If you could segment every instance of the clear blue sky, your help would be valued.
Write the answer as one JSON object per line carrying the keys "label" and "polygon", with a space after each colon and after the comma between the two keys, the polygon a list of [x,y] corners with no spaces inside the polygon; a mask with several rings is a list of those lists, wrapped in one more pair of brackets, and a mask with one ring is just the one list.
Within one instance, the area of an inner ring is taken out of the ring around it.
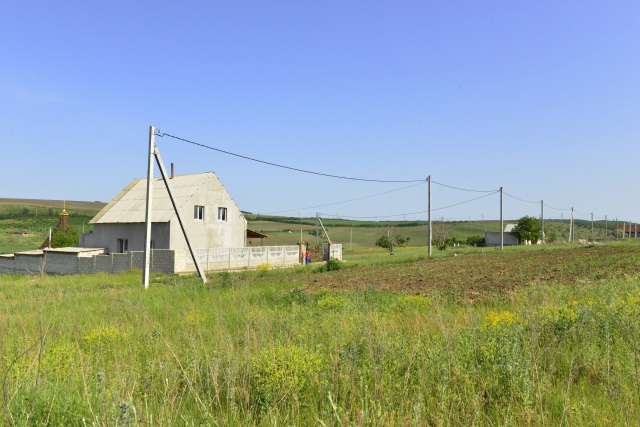
{"label": "clear blue sky", "polygon": [[[378,179],[422,179],[431,174],[435,181],[470,189],[496,189],[503,186],[508,194],[562,208],[574,206],[578,211],[640,222],[640,24],[640,2],[471,2],[381,1],[325,2],[263,1],[245,2],[17,2],[4,1],[0,7],[0,171],[1,197],[110,201],[131,179],[145,176],[149,126],[208,145],[289,166],[333,174]],[[292,209],[291,215],[314,215],[316,211],[343,216],[379,216],[427,210],[425,185],[371,198],[322,208],[299,209],[388,191],[408,184],[376,184],[328,179],[268,167],[188,145],[165,137],[156,140],[166,163],[175,162],[177,174],[214,170],[242,210],[265,213]],[[453,219],[498,218],[499,198],[495,195],[433,214]],[[433,186],[433,208],[449,205],[481,195]],[[539,215],[539,206],[505,197],[505,216]],[[545,217],[559,217],[560,212],[547,209]],[[423,213],[405,219],[426,218]]]}

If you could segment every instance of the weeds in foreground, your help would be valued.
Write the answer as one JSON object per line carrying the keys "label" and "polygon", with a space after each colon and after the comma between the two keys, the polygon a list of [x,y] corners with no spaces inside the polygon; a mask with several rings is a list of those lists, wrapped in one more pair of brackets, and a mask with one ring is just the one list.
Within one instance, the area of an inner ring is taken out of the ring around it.
{"label": "weeds in foreground", "polygon": [[282,273],[267,270],[257,286],[249,273],[219,273],[208,287],[192,279],[159,276],[147,292],[141,291],[138,275],[125,274],[76,277],[13,277],[0,284],[0,382],[2,386],[1,418],[5,424],[40,423],[63,425],[86,423],[121,425],[171,424],[300,425],[548,424],[552,425],[639,424],[640,374],[640,278],[636,276],[592,285],[533,286],[507,298],[500,296],[477,303],[462,303],[444,293],[421,296],[393,294],[369,289],[347,293],[322,291],[307,295],[294,280],[290,283],[279,280]]}

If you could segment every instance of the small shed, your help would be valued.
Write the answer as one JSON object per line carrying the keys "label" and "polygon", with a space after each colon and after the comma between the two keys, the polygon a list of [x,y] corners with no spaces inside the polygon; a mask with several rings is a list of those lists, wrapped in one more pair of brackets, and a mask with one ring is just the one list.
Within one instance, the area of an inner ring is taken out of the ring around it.
{"label": "small shed", "polygon": [[246,239],[245,246],[257,246],[259,245],[253,245],[253,239],[255,240],[260,239],[260,244],[259,246],[264,246],[263,244],[264,238],[268,238],[268,235],[260,233],[254,230],[247,229],[246,234]]}

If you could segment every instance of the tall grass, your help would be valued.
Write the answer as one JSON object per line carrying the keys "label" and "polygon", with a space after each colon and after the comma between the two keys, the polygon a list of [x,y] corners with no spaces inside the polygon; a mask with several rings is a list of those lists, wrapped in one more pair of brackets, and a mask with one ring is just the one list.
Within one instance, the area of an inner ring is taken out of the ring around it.
{"label": "tall grass", "polygon": [[212,274],[210,285],[204,286],[192,277],[154,276],[149,291],[142,291],[139,272],[115,275],[44,277],[3,276],[0,286],[0,340],[2,400],[1,419],[7,424],[186,425],[469,425],[522,424],[572,425],[636,424],[640,422],[639,401],[640,276],[589,285],[535,285],[523,292],[463,305],[445,294],[433,293],[425,297],[380,292],[370,289],[349,293],[318,292],[306,295],[295,278],[312,272],[303,268],[291,273],[280,271]]}

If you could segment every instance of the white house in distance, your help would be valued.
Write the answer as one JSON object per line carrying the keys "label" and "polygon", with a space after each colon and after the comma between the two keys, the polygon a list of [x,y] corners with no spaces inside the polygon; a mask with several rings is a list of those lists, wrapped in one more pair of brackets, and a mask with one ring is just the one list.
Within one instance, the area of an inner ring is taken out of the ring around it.
{"label": "white house in distance", "polygon": [[[247,221],[214,172],[207,172],[187,175],[171,176],[170,183],[176,203],[180,209],[186,230],[193,247],[197,248],[236,247],[244,247],[247,234]],[[105,248],[111,253],[123,253],[131,251],[143,251],[145,242],[145,216],[147,179],[135,179],[128,185],[89,222],[95,225],[93,233],[80,234],[79,246],[86,248]],[[161,178],[154,178],[153,187],[151,247],[155,249],[188,250],[187,245],[164,182]]]}

